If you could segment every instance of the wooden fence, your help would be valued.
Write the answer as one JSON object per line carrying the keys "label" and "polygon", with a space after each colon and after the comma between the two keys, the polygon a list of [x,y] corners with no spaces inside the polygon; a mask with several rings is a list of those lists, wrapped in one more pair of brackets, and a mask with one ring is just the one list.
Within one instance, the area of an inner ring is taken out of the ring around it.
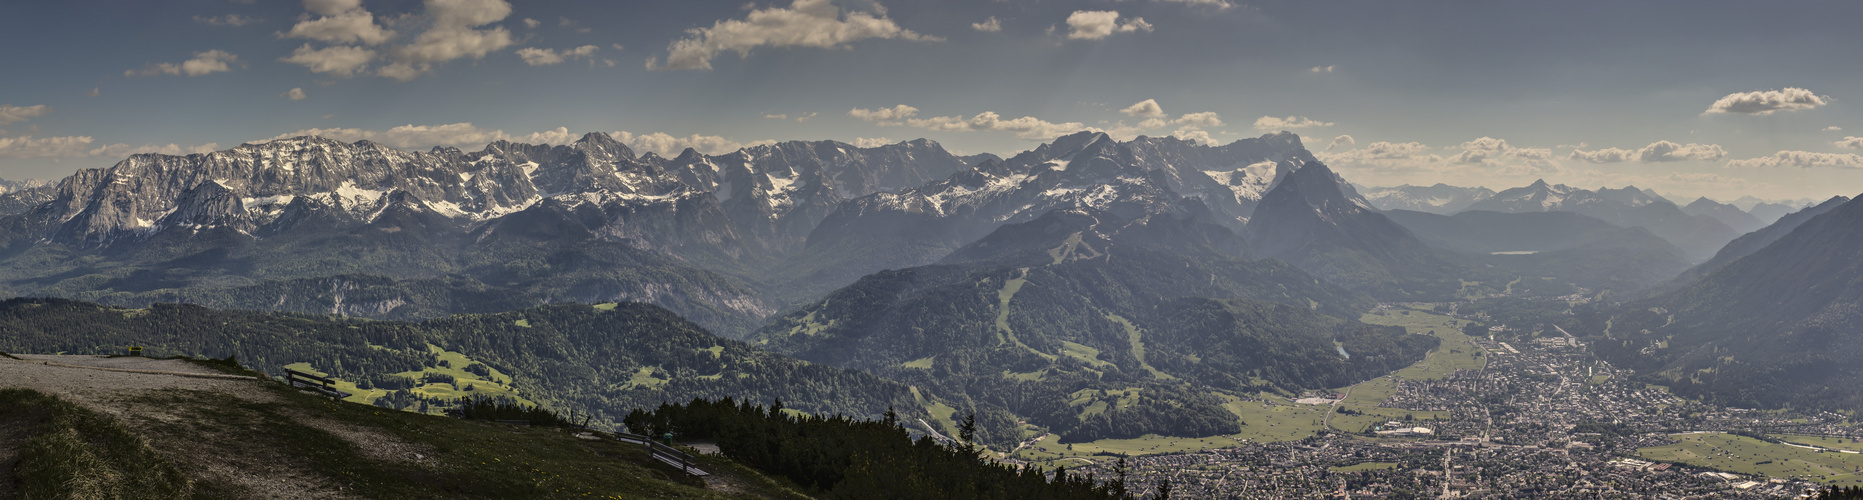
{"label": "wooden fence", "polygon": [[655,441],[647,436],[623,432],[618,432],[614,434],[617,440],[626,443],[647,445],[650,449],[650,456],[655,459],[691,475],[698,476],[708,476],[709,473],[694,466],[692,456],[675,448]]}

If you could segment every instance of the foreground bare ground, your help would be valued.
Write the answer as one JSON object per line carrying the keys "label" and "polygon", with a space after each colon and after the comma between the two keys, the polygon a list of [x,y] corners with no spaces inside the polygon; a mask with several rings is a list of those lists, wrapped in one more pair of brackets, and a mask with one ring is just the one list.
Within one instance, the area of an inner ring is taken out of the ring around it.
{"label": "foreground bare ground", "polygon": [[[227,375],[184,361],[129,357],[13,355],[19,359],[0,358],[0,388],[22,388],[36,390],[115,417],[131,428],[142,432],[156,450],[199,481],[204,490],[219,495],[247,498],[351,498],[341,488],[305,469],[298,457],[282,456],[269,447],[247,445],[238,434],[179,432],[160,432],[199,426],[203,417],[193,405],[163,403],[174,399],[229,398],[250,403],[271,403],[277,398],[253,379]],[[367,429],[331,422],[305,415],[295,415],[298,424],[326,430],[350,443],[370,458],[390,460],[420,460],[422,447]],[[10,479],[10,465],[16,458],[19,444],[27,437],[23,430],[0,424],[0,478]],[[260,422],[246,422],[255,429]]]}

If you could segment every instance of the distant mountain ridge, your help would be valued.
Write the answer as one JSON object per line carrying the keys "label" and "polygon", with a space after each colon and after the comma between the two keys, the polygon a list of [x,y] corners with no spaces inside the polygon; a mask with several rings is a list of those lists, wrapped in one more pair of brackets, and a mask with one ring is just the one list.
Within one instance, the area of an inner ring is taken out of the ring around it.
{"label": "distant mountain ridge", "polygon": [[1496,194],[1493,190],[1483,187],[1468,188],[1439,183],[1429,186],[1404,185],[1393,187],[1359,187],[1358,191],[1379,210],[1408,210],[1446,215],[1453,214],[1464,210],[1474,203],[1491,198]]}
{"label": "distant mountain ridge", "polygon": [[1527,186],[1504,190],[1490,198],[1472,204],[1466,209],[1510,213],[1556,211],[1576,212],[1622,227],[1644,227],[1680,248],[1693,261],[1704,261],[1741,233],[1719,220],[1706,215],[1691,215],[1669,201],[1648,191],[1631,186],[1619,189],[1601,188],[1595,191],[1577,188],[1561,184],[1555,185],[1539,180]]}

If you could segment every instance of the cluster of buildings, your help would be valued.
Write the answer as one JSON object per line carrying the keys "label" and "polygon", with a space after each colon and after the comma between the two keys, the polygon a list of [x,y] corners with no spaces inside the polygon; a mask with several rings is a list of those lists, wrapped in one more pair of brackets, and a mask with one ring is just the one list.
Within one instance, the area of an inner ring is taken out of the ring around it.
{"label": "cluster of buildings", "polygon": [[[1449,412],[1450,417],[1424,428],[1393,421],[1377,427],[1369,436],[1337,430],[1296,442],[1258,443],[1192,453],[1132,458],[1131,485],[1146,492],[1161,480],[1170,480],[1175,496],[1205,498],[1794,498],[1821,486],[1804,480],[1747,475],[1638,458],[1640,448],[1673,444],[1669,434],[1692,429],[1863,437],[1863,428],[1839,413],[1787,413],[1714,407],[1677,398],[1662,389],[1631,381],[1630,373],[1598,360],[1579,339],[1564,336],[1502,342],[1476,341],[1487,353],[1486,367],[1460,371],[1438,380],[1399,380],[1397,389],[1381,406],[1408,410]],[[1104,463],[1080,470],[1105,477],[1113,472]]]}

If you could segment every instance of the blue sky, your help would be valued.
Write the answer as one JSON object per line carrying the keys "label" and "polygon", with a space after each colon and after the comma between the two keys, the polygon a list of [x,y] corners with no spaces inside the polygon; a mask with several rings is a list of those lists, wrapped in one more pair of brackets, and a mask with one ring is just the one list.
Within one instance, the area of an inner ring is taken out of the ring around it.
{"label": "blue sky", "polygon": [[1485,2],[1168,0],[645,2],[457,0],[204,0],[167,2],[72,0],[0,4],[0,64],[0,178],[59,178],[79,168],[105,167],[134,152],[184,153],[307,132],[418,149],[447,144],[474,151],[493,138],[558,143],[592,130],[615,133],[635,148],[675,154],[686,146],[714,153],[761,141],[830,139],[867,144],[927,137],[960,152],[1016,153],[1058,134],[1093,128],[1120,137],[1170,135],[1222,142],[1278,130],[1291,130],[1351,181],[1369,185],[1450,183],[1504,188],[1542,179],[1589,187],[1633,184],[1680,196],[1803,198],[1863,192],[1863,115],[1853,101],[1863,96],[1863,66],[1852,62],[1863,41],[1863,2]]}

